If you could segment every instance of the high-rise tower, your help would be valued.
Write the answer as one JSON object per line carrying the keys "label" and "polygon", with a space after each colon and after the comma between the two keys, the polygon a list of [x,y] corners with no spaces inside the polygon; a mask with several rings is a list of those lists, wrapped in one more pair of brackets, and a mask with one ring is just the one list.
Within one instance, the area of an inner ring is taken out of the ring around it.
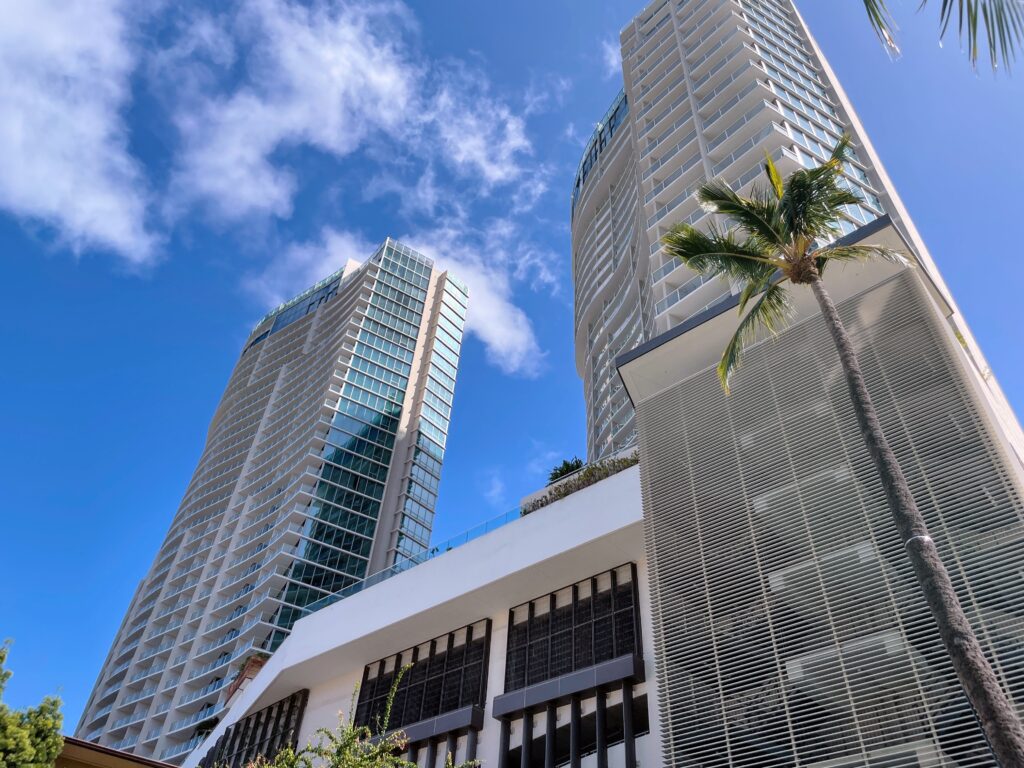
{"label": "high-rise tower", "polygon": [[306,606],[427,549],[450,417],[467,300],[466,287],[414,250],[389,239],[363,264],[352,262],[264,317],[251,332],[212,420],[203,454],[151,569],[137,589],[76,731],[81,738],[177,763],[198,743],[223,704],[232,669],[253,653],[274,651]]}
{"label": "high-rise tower", "polygon": [[968,349],[996,410],[1013,426],[1016,451],[1023,450],[1015,419],[840,86],[790,0],[654,0],[621,33],[624,87],[595,131],[581,159],[572,192],[572,252],[575,293],[574,329],[577,371],[583,380],[587,412],[589,458],[596,459],[632,443],[635,436],[633,409],[613,364],[616,356],[680,324],[702,310],[728,299],[731,289],[725,281],[705,279],[661,253],[660,238],[678,221],[699,226],[710,219],[694,197],[697,187],[707,178],[720,177],[736,188],[746,188],[760,176],[764,153],[770,154],[783,174],[822,162],[844,131],[854,137],[855,155],[846,168],[846,181],[865,201],[848,209],[847,232],[886,213],[910,245],[915,260],[929,275],[953,310],[950,321]]}

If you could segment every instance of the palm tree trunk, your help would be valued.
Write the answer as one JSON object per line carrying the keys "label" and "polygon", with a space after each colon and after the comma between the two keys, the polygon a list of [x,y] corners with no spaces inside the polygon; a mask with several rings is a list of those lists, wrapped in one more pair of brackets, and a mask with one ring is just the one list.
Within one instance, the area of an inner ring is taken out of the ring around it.
{"label": "palm tree trunk", "polygon": [[989,664],[961,606],[947,571],[939,555],[897,460],[884,435],[864,379],[855,350],[816,268],[811,279],[811,287],[836,346],[846,377],[850,395],[863,437],[882,482],[890,510],[925,598],[964,691],[973,708],[997,760],[1003,768],[1024,768],[1024,728]]}

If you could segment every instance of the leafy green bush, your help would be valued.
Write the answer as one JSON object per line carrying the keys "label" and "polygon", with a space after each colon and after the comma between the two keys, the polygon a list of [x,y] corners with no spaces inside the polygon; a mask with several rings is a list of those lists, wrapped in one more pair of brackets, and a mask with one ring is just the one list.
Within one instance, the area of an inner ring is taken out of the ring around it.
{"label": "leafy green bush", "polygon": [[[29,707],[23,710],[12,710],[0,701],[0,766],[23,768],[52,768],[63,747],[61,702],[59,698],[47,696],[37,707]],[[6,643],[0,647],[0,698],[12,673],[4,668],[10,644]]]}

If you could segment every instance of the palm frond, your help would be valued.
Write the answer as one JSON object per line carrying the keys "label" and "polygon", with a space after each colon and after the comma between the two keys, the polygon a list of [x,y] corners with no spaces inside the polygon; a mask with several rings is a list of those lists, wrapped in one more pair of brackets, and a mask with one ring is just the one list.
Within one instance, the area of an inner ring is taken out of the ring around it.
{"label": "palm frond", "polygon": [[729,379],[740,364],[745,347],[755,340],[758,332],[762,328],[774,335],[778,333],[791,311],[791,304],[783,279],[768,286],[765,291],[742,319],[724,351],[717,368],[718,377],[725,392],[730,393]]}
{"label": "palm frond", "polygon": [[770,154],[766,150],[764,168],[772,190],[775,194],[777,200],[781,200],[784,192],[784,182]]}
{"label": "palm frond", "polygon": [[900,51],[894,36],[896,24],[884,0],[864,0],[865,7],[872,27],[883,44],[891,53],[898,56]]}
{"label": "palm frond", "polygon": [[745,281],[760,278],[765,268],[770,267],[773,271],[782,264],[768,257],[757,243],[746,240],[740,240],[731,232],[722,232],[713,227],[706,233],[686,224],[679,224],[661,238],[667,255],[679,259],[696,272],[706,275],[723,275],[735,280]]}
{"label": "palm frond", "polygon": [[848,160],[850,155],[852,144],[852,139],[849,133],[843,133],[832,150],[830,156],[830,162],[840,166]]}
{"label": "palm frond", "polygon": [[837,221],[847,217],[842,206],[859,204],[862,200],[843,179],[842,169],[849,156],[850,139],[847,134],[840,138],[827,161],[819,166],[795,171],[786,180],[783,196],[778,205],[785,230],[793,236],[794,240],[801,238],[803,242],[810,243],[817,239],[831,240],[838,234]]}
{"label": "palm frond", "polygon": [[755,190],[749,198],[739,196],[724,180],[716,179],[705,183],[698,189],[698,198],[706,209],[728,217],[752,236],[761,240],[766,247],[779,247],[785,243],[785,234],[782,230],[783,221],[779,209],[779,201]]}
{"label": "palm frond", "polygon": [[878,259],[907,266],[911,264],[904,255],[895,249],[880,245],[864,244],[827,246],[816,251],[813,257],[827,261],[862,261]]}
{"label": "palm frond", "polygon": [[739,296],[738,312],[742,313],[745,309],[751,298],[763,292],[771,283],[773,279],[780,272],[769,265],[759,265],[758,274],[751,274],[743,286]]}
{"label": "palm frond", "polygon": [[[984,41],[987,46],[990,65],[994,71],[1001,65],[1009,70],[1015,61],[1018,47],[1024,40],[1024,5],[1018,0],[941,0],[939,12],[939,38],[943,39],[949,27],[955,10],[957,19],[957,32],[961,45],[965,44],[972,67],[976,67],[982,45],[979,30],[984,28]],[[899,49],[894,39],[895,23],[885,0],[863,0],[871,25],[887,49],[898,53]],[[929,0],[922,0],[918,8],[924,8]]]}

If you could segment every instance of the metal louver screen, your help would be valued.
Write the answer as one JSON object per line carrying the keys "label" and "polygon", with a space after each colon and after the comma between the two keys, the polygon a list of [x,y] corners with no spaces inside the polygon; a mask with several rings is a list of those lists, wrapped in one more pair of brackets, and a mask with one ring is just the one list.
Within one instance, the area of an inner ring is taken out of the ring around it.
{"label": "metal louver screen", "polygon": [[[641,465],[665,764],[680,766],[822,766],[850,768],[862,766],[991,766],[995,764],[958,685],[907,562],[856,423],[836,353],[823,322],[817,316],[750,350],[729,397],[723,395],[713,370],[705,371],[638,405]],[[939,319],[913,275],[906,273],[839,307],[856,345],[883,424],[979,637],[1019,709],[1024,703],[1024,533],[1019,487],[946,337]]]}
{"label": "metal louver screen", "polygon": [[277,754],[286,747],[297,748],[299,730],[309,693],[308,689],[304,689],[244,718],[228,728],[198,764],[203,768],[243,768],[261,757],[272,762]]}

